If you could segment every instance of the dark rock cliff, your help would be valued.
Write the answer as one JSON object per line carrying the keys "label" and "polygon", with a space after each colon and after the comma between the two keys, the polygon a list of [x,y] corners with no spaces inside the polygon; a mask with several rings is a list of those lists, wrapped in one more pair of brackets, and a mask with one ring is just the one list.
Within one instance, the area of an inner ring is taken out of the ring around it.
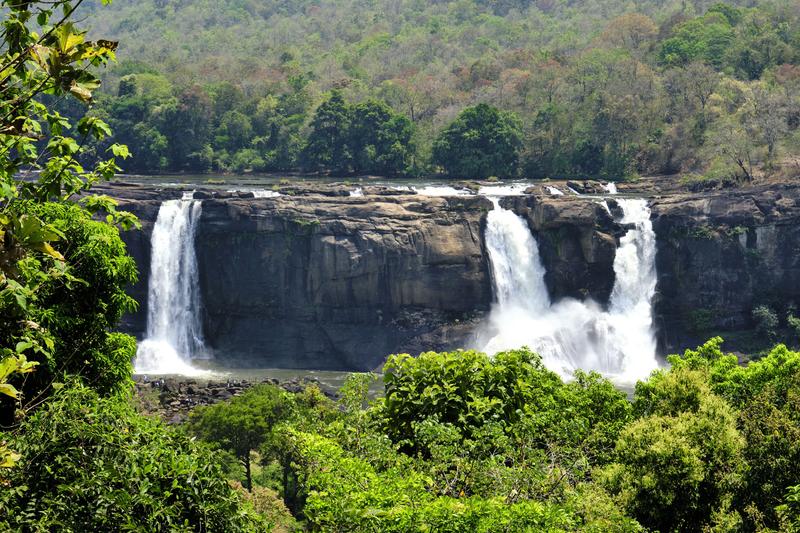
{"label": "dark rock cliff", "polygon": [[[428,197],[377,187],[364,187],[365,197],[348,197],[346,189],[331,187],[306,188],[294,186],[279,198],[255,198],[249,193],[196,193],[205,201],[196,240],[206,341],[225,363],[244,366],[365,370],[376,368],[389,353],[450,349],[468,345],[478,324],[492,306],[490,267],[482,236],[490,201],[477,197]],[[735,331],[752,327],[751,312],[755,305],[767,304],[782,312],[791,304],[800,304],[800,187],[787,185],[690,194],[671,194],[652,200],[652,215],[658,243],[657,264],[659,277],[655,305],[656,324],[662,353],[675,353],[703,341],[712,332]],[[621,215],[609,201],[614,217],[592,198],[554,197],[539,194],[504,198],[501,203],[526,218],[539,243],[552,299],[589,297],[606,304],[615,281],[613,267],[618,240],[626,230],[613,221]],[[140,312],[125,319],[124,330],[143,336],[146,324],[147,282],[150,260],[150,235],[161,201],[181,196],[181,191],[116,186],[107,191],[141,219],[144,229],[123,235],[140,268],[140,282],[130,290],[141,304]]]}
{"label": "dark rock cliff", "polygon": [[[389,353],[455,348],[466,345],[479,319],[488,311],[492,296],[487,258],[481,236],[490,202],[479,197],[435,198],[386,191],[361,197],[321,194],[314,190],[273,198],[239,198],[234,195],[197,193],[204,199],[196,241],[206,342],[228,364],[246,366],[370,370],[380,365]],[[142,304],[142,309],[126,321],[124,328],[141,336],[146,327],[147,273],[150,258],[149,239],[160,201],[167,197],[122,191],[121,207],[136,213],[143,220],[143,230],[123,235],[140,268],[140,282],[130,291]]]}
{"label": "dark rock cliff", "polygon": [[269,365],[326,369],[373,369],[390,353],[464,345],[470,332],[469,321],[487,310],[492,295],[481,236],[482,213],[490,204],[482,198],[424,198],[414,195],[331,198],[313,195],[272,199],[205,200],[197,239],[206,334],[212,348],[224,349],[228,357],[263,362],[267,353]]}
{"label": "dark rock cliff", "polygon": [[572,196],[525,196],[504,198],[501,204],[527,219],[529,226],[536,237],[543,263],[546,268],[545,280],[552,302],[567,297],[579,299],[591,298],[605,305],[608,301],[615,281],[614,262],[619,236],[625,233],[606,209],[596,201]]}
{"label": "dark rock cliff", "polygon": [[[800,187],[792,185],[773,185],[741,190],[711,192],[694,195],[677,195],[654,201],[651,207],[658,245],[657,262],[659,281],[655,309],[662,350],[667,353],[675,353],[704,340],[710,332],[738,331],[752,326],[751,312],[756,305],[767,305],[783,313],[789,305],[800,303]],[[728,349],[739,349],[735,344],[727,343]]]}

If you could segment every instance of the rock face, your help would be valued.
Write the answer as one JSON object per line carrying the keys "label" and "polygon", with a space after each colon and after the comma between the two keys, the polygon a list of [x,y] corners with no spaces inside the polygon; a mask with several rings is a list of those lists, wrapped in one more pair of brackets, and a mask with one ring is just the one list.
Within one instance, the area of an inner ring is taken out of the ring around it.
{"label": "rock face", "polygon": [[[205,197],[196,239],[206,344],[230,365],[287,368],[370,370],[380,365],[388,353],[457,348],[466,345],[476,323],[489,308],[492,297],[488,265],[481,235],[490,202],[480,197],[435,198],[406,194],[368,194],[362,197],[346,197],[309,191],[275,198],[254,198],[198,193],[195,198]],[[141,282],[130,290],[140,302],[145,303],[150,231],[162,196],[136,198],[121,204],[144,220],[143,231],[123,236],[141,268]],[[126,329],[142,334],[146,325],[146,304],[126,324]]]}
{"label": "rock face", "polygon": [[656,308],[657,325],[664,353],[674,353],[703,341],[710,331],[735,331],[753,326],[751,316],[753,307],[764,304],[780,312],[785,311],[788,305],[800,303],[800,187],[787,184],[745,190],[714,192],[692,195],[679,195],[656,201],[651,205],[658,245],[657,264],[659,278]]}
{"label": "rock face", "polygon": [[[481,197],[429,197],[382,187],[364,186],[364,196],[350,197],[346,186],[288,186],[278,198],[254,198],[252,193],[196,192],[204,204],[196,238],[206,342],[221,362],[234,366],[347,370],[370,370],[378,367],[389,353],[452,349],[468,346],[492,303],[491,269],[482,236],[491,202]],[[675,353],[704,341],[712,331],[734,331],[752,327],[751,312],[756,305],[766,304],[783,314],[791,303],[800,307],[800,186],[777,186],[687,194],[671,191],[652,201],[651,208],[657,239],[658,286],[654,310],[661,353]],[[622,214],[613,200],[602,206],[596,199],[538,194],[503,198],[500,203],[525,218],[538,241],[551,299],[589,298],[606,305],[615,281],[613,264],[619,239],[627,230],[615,222]],[[141,337],[145,331],[151,232],[161,201],[181,197],[181,191],[115,186],[104,192],[120,199],[121,207],[139,216],[144,228],[123,235],[140,268],[140,281],[129,290],[141,304],[140,312],[126,318],[122,328]]]}
{"label": "rock face", "polygon": [[508,197],[501,203],[527,219],[530,227],[537,239],[541,256],[547,271],[545,278],[552,302],[567,297],[581,299],[591,298],[604,305],[608,302],[615,281],[614,262],[619,237],[625,232],[614,220],[610,212],[596,201],[564,196],[526,196],[522,197]]}

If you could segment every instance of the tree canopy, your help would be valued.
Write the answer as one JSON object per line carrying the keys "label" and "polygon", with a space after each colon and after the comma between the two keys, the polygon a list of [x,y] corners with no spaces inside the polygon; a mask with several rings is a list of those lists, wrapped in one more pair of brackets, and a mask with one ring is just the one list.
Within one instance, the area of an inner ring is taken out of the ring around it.
{"label": "tree canopy", "polygon": [[[292,4],[232,1],[179,3],[120,0],[113,17],[101,9],[89,21],[98,30],[122,39],[121,63],[107,73],[108,89],[98,100],[95,113],[109,121],[137,155],[123,165],[128,172],[189,171],[208,172],[318,171],[337,174],[364,173],[427,175],[443,167],[433,152],[460,113],[481,103],[518,116],[520,123],[519,176],[530,178],[598,177],[618,180],[636,175],[685,172],[693,178],[717,183],[751,178],[762,172],[790,172],[797,149],[800,43],[798,14],[789,0],[750,2],[677,1],[628,3],[617,0],[590,0],[577,9],[569,2],[489,2],[474,0],[427,3],[343,0],[317,0]],[[383,115],[375,144],[346,139],[346,129],[363,114],[371,122]],[[505,155],[498,161],[471,162],[502,165],[486,175],[511,175]]]}

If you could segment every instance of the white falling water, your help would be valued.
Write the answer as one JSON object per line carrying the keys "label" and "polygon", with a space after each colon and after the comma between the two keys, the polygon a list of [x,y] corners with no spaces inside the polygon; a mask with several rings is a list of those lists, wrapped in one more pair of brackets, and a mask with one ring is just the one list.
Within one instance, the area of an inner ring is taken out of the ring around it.
{"label": "white falling water", "polygon": [[166,201],[161,205],[152,235],[151,264],[148,295],[147,337],[139,345],[134,365],[137,373],[189,375],[203,373],[191,365],[191,358],[202,353],[204,346],[200,316],[200,305],[198,271],[194,245],[196,226],[201,214],[202,202],[188,199]]}
{"label": "white falling water", "polygon": [[607,201],[605,200],[598,200],[594,203],[596,203],[604,208],[604,209],[608,214],[613,216]]}
{"label": "white falling water", "polygon": [[363,189],[359,187],[352,190],[348,194],[352,197],[362,197],[364,196]]}
{"label": "white falling water", "polygon": [[546,187],[546,188],[550,195],[557,196],[563,196],[564,194],[562,191],[555,187],[549,186]]}
{"label": "white falling water", "polygon": [[279,192],[268,190],[257,190],[251,190],[255,198],[275,198],[281,196]]}
{"label": "white falling water", "polygon": [[618,192],[617,188],[616,183],[612,182],[610,182],[605,185],[604,184],[604,189],[610,194],[617,194]]}
{"label": "white falling water", "polygon": [[468,196],[473,194],[471,190],[460,188],[456,188],[449,186],[439,186],[431,185],[418,188],[416,187],[411,187],[411,190],[418,194],[428,196]]}
{"label": "white falling water", "polygon": [[495,293],[498,302],[503,302],[507,308],[517,311],[530,311],[539,313],[548,308],[550,303],[544,279],[545,270],[541,262],[537,244],[524,220],[513,212],[500,207],[498,197],[489,197],[495,207],[487,216],[486,240],[489,247]]}
{"label": "white falling water", "polygon": [[652,301],[656,285],[655,254],[655,237],[646,200],[618,200],[624,212],[622,223],[635,225],[622,239],[614,264],[616,279],[607,311],[591,300],[583,302],[570,298],[551,304],[544,280],[545,270],[539,258],[538,247],[524,219],[503,208],[494,199],[495,210],[489,214],[486,232],[486,242],[491,262],[496,301],[491,313],[487,330],[479,338],[479,349],[491,354],[504,350],[527,346],[541,355],[546,366],[567,378],[578,369],[595,370],[620,383],[632,383],[646,376],[657,367],[655,338],[652,325]]}

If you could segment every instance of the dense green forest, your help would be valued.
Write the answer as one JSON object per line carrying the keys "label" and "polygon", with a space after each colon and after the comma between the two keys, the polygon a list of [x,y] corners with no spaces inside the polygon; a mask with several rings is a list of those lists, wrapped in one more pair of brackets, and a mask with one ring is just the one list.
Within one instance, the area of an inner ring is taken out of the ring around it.
{"label": "dense green forest", "polygon": [[[456,532],[587,531],[800,531],[800,354],[781,345],[747,366],[721,351],[721,338],[669,359],[670,365],[637,384],[632,399],[598,374],[578,373],[567,383],[543,366],[540,357],[523,348],[489,356],[469,351],[391,356],[386,364],[381,397],[369,399],[370,375],[353,375],[334,401],[310,385],[293,394],[274,386],[260,385],[229,401],[195,410],[183,426],[170,427],[137,411],[130,391],[135,339],[113,331],[121,316],[138,305],[124,291],[138,273],[119,235],[139,223],[107,197],[90,195],[92,184],[113,178],[130,155],[97,111],[130,99],[154,103],[142,80],[166,91],[154,109],[179,109],[172,83],[156,73],[118,79],[120,98],[103,97],[93,113],[73,121],[57,110],[73,99],[76,108],[90,104],[100,83],[93,72],[116,58],[116,42],[90,39],[73,23],[80,2],[5,0],[0,66],[0,431],[0,531],[386,531]],[[321,168],[346,161],[348,171],[418,164],[426,142],[414,119],[344,88],[327,96],[310,117],[311,131],[300,151],[332,150],[313,159]],[[477,104],[446,125],[430,146],[433,159],[454,174],[460,161],[447,158],[460,143],[485,137],[508,151],[525,150],[525,121],[508,111]],[[718,9],[709,15],[739,38],[739,26],[760,12]],[[724,83],[741,89],[744,106],[763,83],[739,79],[734,71]],[[515,20],[518,6],[497,3],[487,20]],[[233,96],[208,101],[210,118],[242,111],[212,109],[238,100]],[[330,124],[343,116],[354,125],[343,140]],[[735,113],[709,117],[709,132],[717,120],[743,120]],[[776,158],[788,137],[778,136],[771,151]],[[280,13],[312,6],[287,2]],[[685,50],[679,36],[666,56]],[[181,137],[187,159],[193,137]],[[276,102],[297,96],[301,91],[274,96]],[[329,30],[348,34],[329,17]],[[386,125],[386,136],[374,135],[376,124]],[[386,143],[363,145],[375,136]],[[488,163],[476,155],[476,169]],[[770,146],[757,144],[766,156]]]}
{"label": "dense green forest", "polygon": [[[753,175],[797,168],[800,148],[800,15],[793,0],[717,3],[705,1],[498,1],[466,0],[445,2],[334,0],[293,2],[124,0],[86,20],[95,33],[120,39],[119,63],[106,74],[107,86],[93,111],[113,126],[120,142],[128,144],[135,156],[123,165],[127,172],[292,171],[395,175],[439,173],[460,177],[487,177],[480,159],[454,166],[448,163],[473,150],[494,156],[497,174],[531,178],[596,176],[614,180],[639,175],[680,172],[717,180],[751,179]],[[505,112],[511,121],[498,125],[496,112],[453,136],[452,126],[464,121],[463,110],[483,103]],[[376,137],[364,140],[365,125]]]}

